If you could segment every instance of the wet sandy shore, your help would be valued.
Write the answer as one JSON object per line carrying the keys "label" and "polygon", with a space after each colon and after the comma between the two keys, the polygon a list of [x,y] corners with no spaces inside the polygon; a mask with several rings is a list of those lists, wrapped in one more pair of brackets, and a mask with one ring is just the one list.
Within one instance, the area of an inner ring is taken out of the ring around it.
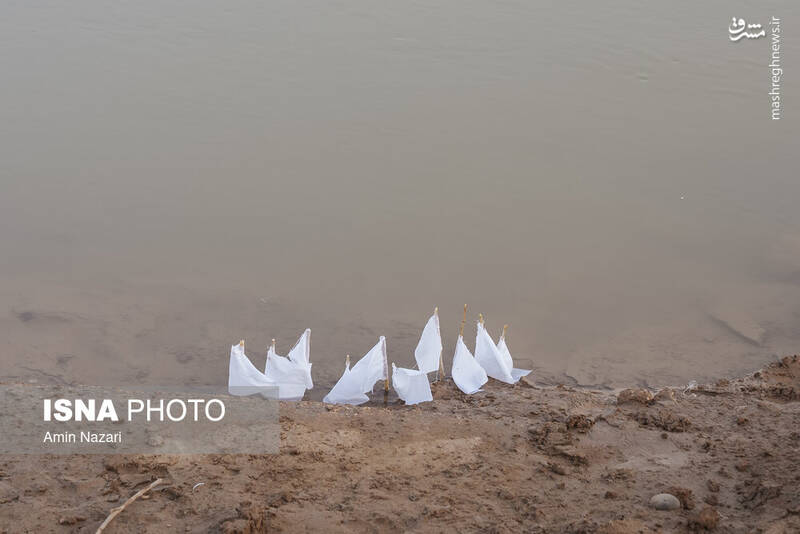
{"label": "wet sandy shore", "polygon": [[[435,386],[433,403],[407,408],[395,401],[387,406],[332,407],[314,401],[281,405],[281,454],[266,456],[144,456],[6,457],[0,460],[0,532],[94,532],[110,510],[158,477],[166,481],[118,515],[105,532],[532,532],[615,533],[705,531],[777,534],[800,531],[800,362],[796,356],[771,364],[753,375],[692,388],[611,392],[522,383],[513,387],[492,381],[481,395],[464,396],[449,381]],[[677,496],[680,509],[659,512],[649,505],[652,495],[667,492]]]}

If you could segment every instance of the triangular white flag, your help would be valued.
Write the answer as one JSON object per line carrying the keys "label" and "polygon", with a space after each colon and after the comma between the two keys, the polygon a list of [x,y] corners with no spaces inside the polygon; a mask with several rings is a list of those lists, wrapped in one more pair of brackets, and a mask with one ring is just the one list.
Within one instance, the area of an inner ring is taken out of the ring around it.
{"label": "triangular white flag", "polygon": [[377,381],[388,379],[388,373],[386,355],[386,341],[384,336],[381,336],[377,344],[363,357],[354,365],[350,372],[350,376],[361,384],[361,391],[366,394],[372,392],[374,386]]}
{"label": "triangular white flag", "polygon": [[276,384],[268,378],[256,368],[245,354],[243,342],[231,347],[229,366],[229,373],[228,390],[230,395],[243,396],[251,395],[256,393],[264,395],[271,389],[275,390]]}
{"label": "triangular white flag", "polygon": [[311,330],[307,328],[287,355],[288,359],[305,371],[305,383],[307,389],[313,389],[313,383],[311,375],[310,351],[311,341]]}
{"label": "triangular white flag", "polygon": [[454,354],[451,374],[454,381],[461,391],[467,394],[473,394],[480,390],[481,386],[488,381],[487,375],[483,368],[479,365],[466,346],[463,340],[463,336],[459,336]]}
{"label": "triangular white flag", "polygon": [[279,355],[275,352],[274,347],[270,346],[268,350],[265,371],[265,376],[278,385],[279,391],[279,398],[282,400],[302,400],[306,389],[306,370],[287,358]]}
{"label": "triangular white flag", "polygon": [[369,398],[361,390],[361,385],[357,380],[353,380],[350,376],[351,372],[350,367],[348,362],[343,374],[328,394],[324,397],[323,402],[330,404],[344,404],[359,405],[368,402]]}
{"label": "triangular white flag", "polygon": [[483,368],[488,376],[494,378],[503,382],[512,384],[516,381],[512,378],[511,371],[511,366],[507,366],[506,362],[488,333],[481,322],[479,321],[477,325],[477,330],[475,350],[475,359]]}
{"label": "triangular white flag", "polygon": [[502,356],[503,360],[511,369],[511,375],[514,383],[518,382],[523,377],[531,373],[531,370],[518,369],[513,367],[513,360],[509,350],[506,344],[505,337],[506,336],[502,335],[497,345],[498,350]]}
{"label": "triangular white flag", "polygon": [[381,336],[377,344],[350,369],[349,365],[342,376],[332,390],[326,396],[324,402],[343,404],[360,404],[368,400],[366,394],[371,392],[377,381],[388,379],[388,368],[386,356],[386,344],[385,337]]}
{"label": "triangular white flag", "polygon": [[434,400],[433,399],[427,374],[419,370],[415,370],[403,368],[397,368],[393,362],[392,367],[392,383],[400,398],[404,401],[406,405],[411,405]]}
{"label": "triangular white flag", "polygon": [[419,370],[424,373],[434,372],[438,370],[442,351],[442,344],[439,323],[438,313],[435,312],[426,323],[415,351],[415,358]]}

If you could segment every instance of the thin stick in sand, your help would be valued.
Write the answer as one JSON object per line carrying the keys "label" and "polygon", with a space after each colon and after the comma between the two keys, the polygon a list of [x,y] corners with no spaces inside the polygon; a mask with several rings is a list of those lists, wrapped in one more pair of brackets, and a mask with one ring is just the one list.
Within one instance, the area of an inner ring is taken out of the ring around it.
{"label": "thin stick in sand", "polygon": [[463,317],[460,328],[460,336],[463,337],[463,332],[466,320],[467,306],[467,304],[464,304]]}
{"label": "thin stick in sand", "polygon": [[[443,355],[440,349],[439,368],[437,373],[437,377],[436,381],[442,380],[445,378],[445,374],[443,360]],[[438,307],[436,307],[434,311],[434,315],[437,316],[437,327],[438,325]],[[439,333],[440,339],[441,339],[440,331]]]}
{"label": "thin stick in sand", "polygon": [[111,521],[128,506],[143,495],[155,487],[163,482],[164,479],[158,478],[148,486],[136,493],[120,506],[112,509],[110,513],[96,531],[96,534],[101,534]]}
{"label": "thin stick in sand", "polygon": [[383,363],[385,380],[384,383],[384,404],[388,404],[389,384],[389,377],[388,362],[385,342],[383,345]]}

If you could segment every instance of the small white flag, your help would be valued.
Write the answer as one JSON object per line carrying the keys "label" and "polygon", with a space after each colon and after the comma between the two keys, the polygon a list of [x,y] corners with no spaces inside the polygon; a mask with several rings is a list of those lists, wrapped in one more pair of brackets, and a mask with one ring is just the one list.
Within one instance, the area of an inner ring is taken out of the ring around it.
{"label": "small white flag", "polygon": [[515,384],[521,377],[530,373],[530,371],[513,368],[513,361],[505,343],[504,338],[496,345],[486,330],[483,324],[479,321],[477,325],[477,329],[475,353],[475,359],[483,368],[486,372],[488,376],[508,384]]}
{"label": "small white flag", "polygon": [[357,381],[350,378],[351,372],[349,362],[348,362],[343,374],[328,394],[324,397],[323,402],[330,404],[345,404],[358,405],[369,401],[368,396],[361,391],[361,384]]}
{"label": "small white flag", "polygon": [[518,369],[513,367],[513,360],[505,340],[504,334],[499,341],[497,347],[503,359],[511,369],[511,376],[515,383],[525,376],[531,373],[531,370]]}
{"label": "small white flag", "polygon": [[393,362],[392,367],[392,384],[398,395],[407,405],[411,405],[434,400],[433,399],[427,374],[422,371],[404,368],[397,368]]}
{"label": "small white flag", "polygon": [[386,344],[385,337],[381,336],[377,344],[350,369],[346,368],[345,372],[334,387],[325,398],[324,402],[339,404],[360,404],[369,399],[365,395],[371,392],[378,381],[388,379],[388,367],[386,355]]}
{"label": "small white flag", "polygon": [[487,375],[483,368],[479,365],[466,346],[463,340],[463,336],[459,336],[454,354],[451,374],[454,381],[461,391],[467,394],[473,394],[480,390],[481,386],[488,381]]}
{"label": "small white flag", "polygon": [[351,371],[351,376],[361,384],[361,391],[366,394],[372,392],[374,386],[377,382],[388,378],[388,367],[386,357],[386,341],[384,336],[380,336],[378,343],[363,357],[354,365]]}
{"label": "small white flag", "polygon": [[505,362],[496,345],[486,330],[483,324],[479,321],[477,325],[477,331],[475,349],[475,359],[483,368],[488,376],[506,383],[514,383],[511,374],[511,366],[507,367]]}
{"label": "small white flag", "polygon": [[305,390],[313,388],[313,383],[311,377],[311,365],[309,361],[310,343],[310,329],[306,329],[286,358],[276,353],[273,344],[268,350],[264,375],[270,380],[277,384],[279,388],[279,399],[284,400],[301,400],[305,394]]}
{"label": "small white flag", "polygon": [[229,375],[228,388],[229,394],[239,396],[245,396],[258,393],[264,395],[267,388],[277,386],[274,382],[270,380],[256,368],[245,354],[243,343],[232,345],[230,354],[229,367]]}
{"label": "small white flag", "polygon": [[442,351],[442,344],[439,323],[438,313],[434,313],[426,323],[415,351],[415,358],[419,370],[424,373],[434,372],[438,370]]}
{"label": "small white flag", "polygon": [[313,383],[311,375],[310,351],[311,339],[311,330],[307,328],[287,355],[288,359],[293,362],[305,372],[305,381],[307,389],[313,389]]}
{"label": "small white flag", "polygon": [[265,376],[279,386],[279,398],[282,400],[302,400],[306,389],[306,375],[305,370],[287,358],[277,354],[272,346],[268,350],[265,371]]}

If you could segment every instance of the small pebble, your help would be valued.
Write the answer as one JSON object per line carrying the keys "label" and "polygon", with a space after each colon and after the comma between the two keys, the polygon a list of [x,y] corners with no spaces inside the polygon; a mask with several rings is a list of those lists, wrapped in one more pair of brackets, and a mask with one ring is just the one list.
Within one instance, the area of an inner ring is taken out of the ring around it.
{"label": "small pebble", "polygon": [[658,510],[675,510],[680,508],[681,504],[678,498],[673,495],[666,493],[662,493],[653,496],[650,501],[651,506]]}
{"label": "small pebble", "polygon": [[74,525],[78,523],[86,520],[86,517],[82,515],[70,515],[66,516],[62,516],[58,521],[58,524],[63,525]]}

